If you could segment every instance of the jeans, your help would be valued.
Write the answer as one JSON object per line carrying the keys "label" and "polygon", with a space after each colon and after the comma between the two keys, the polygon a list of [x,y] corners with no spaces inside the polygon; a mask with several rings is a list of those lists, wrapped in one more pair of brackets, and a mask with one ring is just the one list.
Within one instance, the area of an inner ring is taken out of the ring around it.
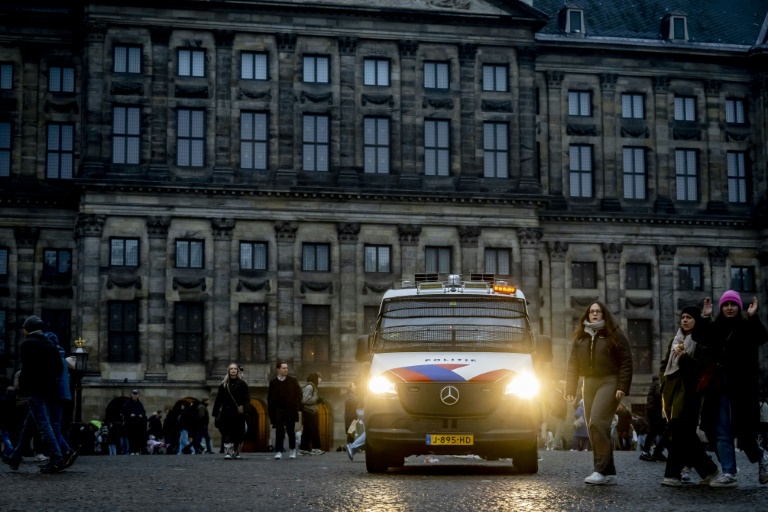
{"label": "jeans", "polygon": [[204,451],[202,447],[202,441],[205,440],[206,446],[206,450],[208,453],[212,453],[212,446],[208,428],[209,427],[205,426],[200,428],[196,431],[193,446],[201,453]]}
{"label": "jeans", "polygon": [[276,430],[275,445],[275,452],[280,452],[284,451],[284,439],[286,432],[288,436],[289,448],[292,450],[296,448],[295,437],[295,422],[287,418],[288,414],[282,410],[277,410],[275,413],[275,422],[274,426]]}
{"label": "jeans", "polygon": [[108,445],[109,449],[109,455],[117,455],[117,445],[113,444],[110,444]]}
{"label": "jeans", "polygon": [[186,430],[181,430],[180,433],[180,440],[179,442],[177,454],[182,454],[183,450],[190,444],[189,439],[188,431]]}
{"label": "jeans", "polygon": [[69,444],[63,436],[61,431],[62,415],[62,403],[60,400],[57,400],[49,402],[49,407],[50,423],[62,454],[67,454],[71,449]]}
{"label": "jeans", "polygon": [[738,435],[740,448],[747,456],[750,462],[755,463],[760,461],[763,456],[763,451],[757,443],[756,436],[748,433],[741,433],[741,435],[733,430],[732,426],[731,409],[731,398],[724,393],[720,395],[718,418],[715,431],[716,439],[717,454],[721,464],[723,473],[728,473],[736,476],[737,470],[735,459],[735,450],[734,437]]}
{"label": "jeans", "polygon": [[57,464],[61,462],[63,457],[50,421],[49,412],[49,406],[50,402],[43,397],[37,396],[28,396],[29,414],[33,421],[40,435],[42,452],[47,455],[52,463]]}
{"label": "jeans", "polygon": [[361,448],[365,443],[366,435],[364,431],[354,442],[349,445],[355,450],[357,450]]}
{"label": "jeans", "polygon": [[2,430],[2,433],[1,433],[4,446],[4,450],[3,455],[6,456],[10,456],[13,451],[13,445],[9,437],[9,432],[6,430]]}

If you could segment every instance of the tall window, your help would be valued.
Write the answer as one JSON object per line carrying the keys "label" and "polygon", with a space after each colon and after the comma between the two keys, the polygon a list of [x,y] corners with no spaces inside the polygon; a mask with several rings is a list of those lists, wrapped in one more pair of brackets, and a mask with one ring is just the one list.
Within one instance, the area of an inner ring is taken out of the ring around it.
{"label": "tall window", "polygon": [[52,179],[71,179],[73,176],[74,160],[74,126],[70,124],[48,124],[46,177]]}
{"label": "tall window", "polygon": [[329,67],[330,61],[328,56],[304,56],[303,63],[303,81],[306,83],[329,83]]}
{"label": "tall window", "polygon": [[629,338],[633,362],[633,369],[635,373],[652,373],[653,338],[652,321],[643,319],[628,319],[627,337]]}
{"label": "tall window", "polygon": [[674,99],[674,119],[677,121],[696,121],[696,101],[694,97],[676,96]]}
{"label": "tall window", "polygon": [[325,115],[308,115],[303,116],[303,169],[306,171],[329,171],[329,117]]}
{"label": "tall window", "polygon": [[425,120],[424,148],[425,154],[425,175],[438,176],[448,176],[450,168],[450,152],[449,129],[449,121],[443,120]]}
{"label": "tall window", "polygon": [[390,86],[390,81],[389,60],[383,59],[366,58],[364,61],[364,85],[377,86]]}
{"label": "tall window", "polygon": [[140,164],[140,138],[141,132],[140,109],[136,107],[114,107],[113,112],[112,161],[116,164]]}
{"label": "tall window", "polygon": [[264,113],[250,112],[241,112],[241,118],[240,143],[241,169],[267,170],[268,154],[268,114]]}
{"label": "tall window", "polygon": [[302,361],[305,364],[318,363],[326,363],[330,361],[330,307],[319,305],[303,305],[302,310]]}
{"label": "tall window", "polygon": [[0,248],[0,276],[8,276],[9,252],[7,248]]}
{"label": "tall window", "polygon": [[240,242],[240,270],[267,270],[267,243],[263,242]]}
{"label": "tall window", "polygon": [[742,99],[726,99],[726,123],[731,124],[746,124],[745,103]]}
{"label": "tall window", "polygon": [[647,290],[651,288],[651,272],[650,265],[639,263],[627,263],[626,268],[626,288],[633,290]]}
{"label": "tall window", "polygon": [[110,301],[108,305],[109,313],[108,338],[108,361],[113,362],[135,362],[139,361],[138,340],[138,301]]}
{"label": "tall window", "polygon": [[302,270],[305,271],[330,272],[330,244],[304,243],[302,253]]}
{"label": "tall window", "polygon": [[174,361],[178,363],[191,362],[201,362],[203,353],[203,303],[199,302],[176,302],[174,306]]}
{"label": "tall window", "polygon": [[646,180],[645,157],[645,149],[637,147],[623,147],[623,173],[624,195],[624,199],[646,199]]}
{"label": "tall window", "polygon": [[483,91],[508,92],[508,66],[504,65],[492,65],[488,64],[482,66],[483,80],[482,85]]}
{"label": "tall window", "polygon": [[571,33],[578,34],[583,33],[584,29],[583,18],[583,11],[576,9],[567,9],[567,23],[566,32]]}
{"label": "tall window", "polygon": [[433,247],[427,246],[425,249],[425,273],[451,273],[451,259],[452,247]]}
{"label": "tall window", "polygon": [[240,304],[239,309],[239,360],[245,363],[264,363],[268,361],[267,346],[267,304]]}
{"label": "tall window", "polygon": [[728,189],[728,198],[730,203],[742,204],[747,202],[747,182],[745,164],[745,152],[727,152],[727,159]]}
{"label": "tall window", "polygon": [[110,266],[116,267],[119,266],[134,267],[139,265],[139,238],[112,238],[110,241]]}
{"label": "tall window", "polygon": [[449,89],[449,62],[424,62],[424,87],[427,89]]}
{"label": "tall window", "polygon": [[241,57],[241,79],[246,80],[268,80],[268,57],[267,53],[242,52]]}
{"label": "tall window", "polygon": [[177,165],[181,167],[203,167],[205,163],[204,147],[205,147],[204,129],[205,121],[205,112],[201,110],[178,109],[177,157]]}
{"label": "tall window", "polygon": [[622,117],[625,118],[644,119],[644,96],[641,94],[626,93],[622,95]]}
{"label": "tall window", "polygon": [[495,274],[501,276],[507,276],[511,275],[511,252],[509,249],[495,248],[485,248],[485,273]]}
{"label": "tall window", "polygon": [[571,266],[572,272],[572,288],[579,289],[592,289],[597,288],[597,270],[596,263],[592,262],[572,262]]}
{"label": "tall window", "polygon": [[388,174],[390,169],[390,130],[388,118],[374,117],[366,117],[364,120],[364,173]]}
{"label": "tall window", "polygon": [[0,177],[6,177],[10,175],[11,159],[11,125],[7,122],[0,122]]}
{"label": "tall window", "polygon": [[183,77],[205,77],[205,50],[179,49],[178,52],[178,76]]}
{"label": "tall window", "polygon": [[45,278],[67,278],[71,277],[72,271],[72,255],[71,250],[65,249],[44,249],[43,269],[42,276]]}
{"label": "tall window", "polygon": [[13,65],[10,63],[0,63],[0,90],[8,90],[12,89],[13,83]]}
{"label": "tall window", "polygon": [[591,98],[592,94],[591,91],[569,91],[568,96],[568,116],[590,117],[592,116],[591,107]]}
{"label": "tall window", "polygon": [[137,74],[141,73],[141,58],[142,50],[140,47],[130,46],[114,46],[114,72],[118,73]]}
{"label": "tall window", "polygon": [[697,176],[697,154],[695,150],[675,150],[676,192],[676,196],[677,200],[686,201],[698,201]]}
{"label": "tall window", "polygon": [[387,245],[366,245],[364,249],[364,271],[371,273],[387,273],[391,272],[391,246]]}
{"label": "tall window", "polygon": [[75,69],[72,67],[49,67],[49,91],[54,92],[73,93],[75,90]]}
{"label": "tall window", "polygon": [[490,122],[483,122],[483,140],[484,158],[483,162],[484,168],[484,177],[495,178],[508,178],[509,164],[508,127],[507,123]]}
{"label": "tall window", "polygon": [[571,197],[592,197],[593,193],[592,164],[592,147],[584,145],[571,145],[569,149],[570,158],[569,169],[569,188]]}
{"label": "tall window", "polygon": [[731,289],[737,290],[743,292],[756,292],[755,270],[753,266],[731,266]]}
{"label": "tall window", "polygon": [[678,286],[681,291],[703,291],[703,282],[702,278],[703,272],[701,265],[692,265],[684,264],[678,266]]}
{"label": "tall window", "polygon": [[200,240],[176,240],[176,268],[204,268],[204,241]]}

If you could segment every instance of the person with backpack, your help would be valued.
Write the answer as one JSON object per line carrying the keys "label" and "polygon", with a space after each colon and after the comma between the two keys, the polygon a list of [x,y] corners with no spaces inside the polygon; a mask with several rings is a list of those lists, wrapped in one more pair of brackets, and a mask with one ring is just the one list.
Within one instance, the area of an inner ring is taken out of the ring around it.
{"label": "person with backpack", "polygon": [[312,372],[307,378],[307,383],[302,389],[302,422],[303,430],[299,450],[302,455],[319,455],[324,453],[320,448],[319,422],[318,419],[318,404],[322,403],[322,399],[318,392],[318,386],[322,379],[320,372]]}

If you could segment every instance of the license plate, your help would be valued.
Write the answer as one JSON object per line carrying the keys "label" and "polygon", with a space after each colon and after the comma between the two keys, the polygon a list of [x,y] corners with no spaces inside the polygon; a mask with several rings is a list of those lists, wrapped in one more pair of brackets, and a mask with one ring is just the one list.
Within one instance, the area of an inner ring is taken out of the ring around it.
{"label": "license plate", "polygon": [[428,434],[426,437],[426,445],[473,445],[473,435],[469,434],[460,435],[438,434]]}

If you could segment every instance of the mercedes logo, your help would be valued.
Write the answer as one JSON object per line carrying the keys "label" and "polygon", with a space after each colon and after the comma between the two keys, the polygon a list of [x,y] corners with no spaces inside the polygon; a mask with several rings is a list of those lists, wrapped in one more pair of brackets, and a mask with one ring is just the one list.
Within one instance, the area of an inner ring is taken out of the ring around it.
{"label": "mercedes logo", "polygon": [[459,400],[459,391],[456,387],[452,386],[446,386],[441,390],[440,395],[441,400],[445,405],[450,406],[455,405]]}

